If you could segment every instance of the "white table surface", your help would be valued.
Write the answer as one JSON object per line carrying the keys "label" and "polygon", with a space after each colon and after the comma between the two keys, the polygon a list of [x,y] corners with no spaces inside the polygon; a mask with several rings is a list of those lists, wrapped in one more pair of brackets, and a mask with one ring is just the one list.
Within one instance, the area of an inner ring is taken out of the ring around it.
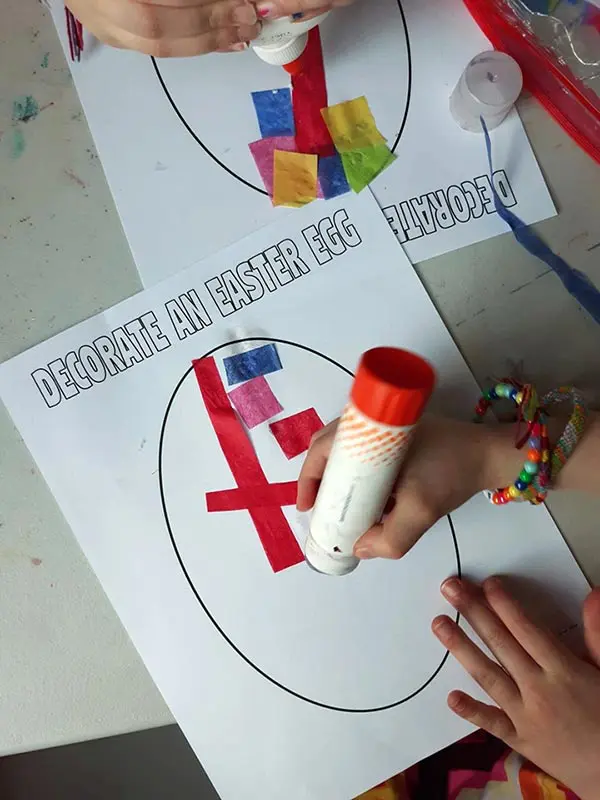
{"label": "white table surface", "polygon": [[[71,79],[48,16],[39,3],[3,0],[0,12],[0,362],[138,291],[140,283]],[[0,404],[0,750],[0,755],[172,723],[170,714],[118,620],[5,410]],[[600,395],[600,330],[570,298],[554,276],[505,236],[420,264],[418,272],[478,380],[503,374],[519,363],[527,378],[544,385],[571,381]],[[532,100],[523,100],[520,111],[561,214],[538,227],[549,243],[600,285],[600,169],[578,149]],[[551,510],[591,581],[600,583],[600,501],[559,494],[551,500]],[[12,123],[13,99],[32,94],[43,111],[27,123]],[[18,137],[22,134],[25,148],[18,154]]]}

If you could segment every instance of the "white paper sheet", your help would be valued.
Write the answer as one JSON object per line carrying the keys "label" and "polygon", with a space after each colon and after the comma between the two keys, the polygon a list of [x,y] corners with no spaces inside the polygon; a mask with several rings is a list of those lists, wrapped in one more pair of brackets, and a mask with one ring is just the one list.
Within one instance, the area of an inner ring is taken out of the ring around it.
{"label": "white paper sheet", "polygon": [[[158,60],[89,43],[81,63],[71,65],[74,79],[144,285],[151,285],[290,212],[272,208],[247,145],[260,137],[250,92],[287,85],[288,77],[278,68],[264,64],[252,53]],[[453,122],[448,109],[448,98],[470,58],[490,46],[459,0],[400,0],[358,0],[353,7],[334,12],[321,26],[330,104],[365,94],[381,130],[399,158],[371,187],[413,263],[507,231],[493,209],[484,141],[479,135],[464,132]],[[506,203],[529,224],[556,213],[516,111],[493,135],[496,181]],[[56,22],[65,45],[63,3],[57,0]]]}
{"label": "white paper sheet", "polygon": [[[275,341],[284,369],[266,376],[283,409],[278,419],[313,406],[325,423],[341,412],[360,352],[379,343],[405,346],[430,357],[440,375],[436,402],[448,411],[471,406],[478,388],[372,197],[368,193],[302,209],[186,271],[41,344],[0,366],[0,394],[103,586],[165,698],[223,800],[347,800],[465,734],[469,728],[446,709],[446,693],[456,687],[475,691],[470,679],[445,654],[429,630],[434,615],[449,610],[438,591],[442,579],[458,571],[478,579],[494,571],[549,590],[553,603],[541,605],[556,629],[575,623],[588,586],[546,510],[523,505],[496,510],[480,496],[439,524],[401,562],[369,561],[345,578],[322,577],[302,563],[275,574],[270,567],[247,510],[207,514],[204,493],[236,486],[210,423],[190,367],[192,360],[211,352],[222,375],[223,357],[240,348],[226,345],[234,338],[256,336]],[[232,281],[237,266],[264,253],[273,260],[275,244],[290,253],[296,246],[305,268],[292,280],[283,266],[272,289],[234,314],[222,300],[222,280]],[[264,422],[249,435],[269,482],[296,480],[303,456],[286,461]],[[148,355],[124,371],[103,375],[97,357],[128,330],[130,347]],[[171,319],[183,296],[194,298],[206,327],[180,341]],[[299,542],[304,540],[307,523],[290,507],[283,510]],[[51,374],[64,388],[60,395]]]}

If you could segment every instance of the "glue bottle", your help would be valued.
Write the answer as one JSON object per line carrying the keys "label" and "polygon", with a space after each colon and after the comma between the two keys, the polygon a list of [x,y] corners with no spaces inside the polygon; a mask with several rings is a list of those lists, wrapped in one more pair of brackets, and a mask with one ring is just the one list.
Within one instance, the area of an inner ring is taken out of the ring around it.
{"label": "glue bottle", "polygon": [[435,373],[430,364],[419,356],[404,350],[388,347],[379,347],[368,351],[362,356],[351,391],[350,399],[340,420],[313,510],[305,551],[307,563],[318,571],[330,575],[344,575],[354,570],[359,562],[352,552],[356,541],[374,524],[380,520],[399,474],[400,467],[416,425],[435,386]]}
{"label": "glue bottle", "polygon": [[251,44],[254,51],[263,61],[272,65],[285,67],[296,61],[301,55],[305,49],[308,41],[308,32],[322,22],[330,12],[328,11],[305,21],[300,20],[294,21],[293,17],[270,21],[266,20],[260,34]]}
{"label": "glue bottle", "polygon": [[450,110],[456,122],[465,130],[479,133],[483,132],[481,121],[482,117],[488,130],[492,130],[499,126],[512,109],[522,91],[523,79],[521,69],[515,60],[506,53],[495,51],[486,51],[473,58],[467,66],[450,98]]}

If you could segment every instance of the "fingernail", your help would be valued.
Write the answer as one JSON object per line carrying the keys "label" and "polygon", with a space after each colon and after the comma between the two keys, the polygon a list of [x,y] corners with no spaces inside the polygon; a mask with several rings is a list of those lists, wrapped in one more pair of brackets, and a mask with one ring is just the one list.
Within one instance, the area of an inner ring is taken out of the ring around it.
{"label": "fingernail", "polygon": [[442,616],[435,619],[432,624],[432,629],[435,635],[441,638],[445,638],[449,634],[451,629],[451,625],[447,617]]}
{"label": "fingernail", "polygon": [[262,2],[255,7],[259,17],[263,19],[267,19],[273,17],[275,14],[275,7],[272,3],[266,2]]}
{"label": "fingernail", "polygon": [[360,547],[356,549],[354,555],[358,558],[362,560],[366,560],[370,559],[374,557],[374,555],[369,547],[365,546],[364,547]]}
{"label": "fingernail", "polygon": [[239,25],[253,25],[257,20],[257,9],[250,4],[249,4],[238,7],[233,14],[233,23]]}
{"label": "fingernail", "polygon": [[249,44],[246,42],[240,42],[230,46],[226,49],[230,52],[240,52],[244,51],[249,48]]}
{"label": "fingernail", "polygon": [[293,14],[292,13],[291,17],[293,21],[297,21],[301,20],[304,16],[304,13],[302,12],[298,12]]}
{"label": "fingernail", "polygon": [[461,589],[461,585],[459,580],[455,578],[448,579],[442,584],[441,589],[442,594],[449,599],[454,600],[458,599]]}

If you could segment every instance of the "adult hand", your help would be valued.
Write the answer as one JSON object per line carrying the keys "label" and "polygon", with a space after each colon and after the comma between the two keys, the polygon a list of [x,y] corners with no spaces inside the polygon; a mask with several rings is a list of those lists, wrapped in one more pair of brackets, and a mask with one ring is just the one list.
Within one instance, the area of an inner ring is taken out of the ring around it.
{"label": "adult hand", "polygon": [[[502,458],[502,468],[507,472],[507,484],[519,471],[523,459],[510,439],[504,447],[505,435],[513,436],[514,432],[432,416],[425,416],[419,426],[392,496],[393,506],[382,522],[375,525],[359,539],[354,548],[355,555],[363,559],[377,557],[398,559],[403,556],[438,519],[454,510],[483,488],[501,485],[496,476],[496,444],[502,444],[506,453],[506,466]],[[335,435],[337,422],[327,426],[316,434],[300,474],[298,491],[297,508],[305,512],[313,506]]]}
{"label": "adult hand", "polygon": [[584,627],[590,663],[575,656],[555,637],[534,625],[515,600],[511,598],[497,578],[491,578],[480,588],[466,581],[453,578],[442,585],[443,595],[465,618],[498,660],[499,664],[485,655],[449,617],[442,616],[433,621],[433,630],[437,637],[497,705],[487,705],[460,691],[453,691],[448,698],[449,707],[456,714],[504,741],[512,748],[586,800],[600,800],[600,589],[594,590],[587,598],[584,607]]}
{"label": "adult hand", "polygon": [[214,51],[244,50],[247,42],[258,36],[260,29],[256,7],[248,0],[67,0],[67,5],[82,25],[100,40],[115,47],[136,50],[158,57],[198,55]]}

